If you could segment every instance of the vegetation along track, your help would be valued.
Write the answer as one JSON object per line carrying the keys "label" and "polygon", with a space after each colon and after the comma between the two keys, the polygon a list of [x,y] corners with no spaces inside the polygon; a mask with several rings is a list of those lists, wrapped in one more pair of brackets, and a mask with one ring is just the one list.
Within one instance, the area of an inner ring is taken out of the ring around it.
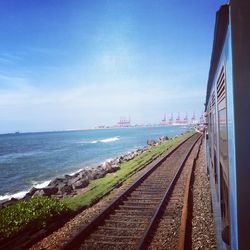
{"label": "vegetation along track", "polygon": [[156,164],[152,166],[149,170],[126,190],[105,209],[79,232],[63,249],[144,249],[150,247],[156,226],[159,222],[159,219],[162,214],[162,210],[171,199],[171,195],[174,187],[192,150],[201,136],[199,134],[195,134],[173,149],[166,157]]}

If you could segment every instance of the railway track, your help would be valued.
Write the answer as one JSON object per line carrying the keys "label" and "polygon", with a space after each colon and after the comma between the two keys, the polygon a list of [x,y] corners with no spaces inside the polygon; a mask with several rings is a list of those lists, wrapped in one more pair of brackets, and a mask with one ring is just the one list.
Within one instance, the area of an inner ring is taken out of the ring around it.
{"label": "railway track", "polygon": [[[189,168],[183,168],[189,158],[190,154],[194,154],[194,147],[198,148],[198,142],[202,137],[198,134],[194,134],[167,154],[162,160],[154,165],[142,176],[126,190],[104,210],[81,230],[63,249],[142,249],[149,248],[153,249],[157,247],[162,240],[157,233],[157,227],[168,227],[166,223],[162,225],[160,218],[166,221],[171,221],[169,215],[169,211],[174,211],[174,204],[177,204],[177,200],[181,200],[185,203],[185,189],[187,189],[187,180],[190,179],[191,171]],[[184,236],[178,235],[184,242],[185,238],[185,229],[183,231],[183,221],[185,225],[185,218],[181,218],[180,229]],[[185,208],[186,204],[184,204],[181,207]],[[178,249],[182,249],[181,244]],[[170,210],[166,210],[168,206]]]}
{"label": "railway track", "polygon": [[189,156],[177,180],[167,201],[162,209],[162,212],[158,221],[150,237],[150,241],[147,248],[151,250],[156,249],[176,249],[181,250],[188,249],[187,244],[186,246],[187,238],[191,236],[189,232],[186,232],[187,228],[188,212],[188,208],[192,209],[190,206],[190,198],[189,192],[191,188],[191,179],[193,171],[200,148],[201,144],[201,137],[194,147]]}

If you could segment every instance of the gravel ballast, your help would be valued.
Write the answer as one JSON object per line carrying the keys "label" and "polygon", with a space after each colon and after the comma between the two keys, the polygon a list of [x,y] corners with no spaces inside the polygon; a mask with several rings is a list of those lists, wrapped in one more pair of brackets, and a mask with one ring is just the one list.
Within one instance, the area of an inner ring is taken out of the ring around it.
{"label": "gravel ballast", "polygon": [[193,249],[216,249],[216,239],[215,228],[212,211],[211,200],[211,192],[209,180],[208,176],[206,172],[205,156],[204,151],[204,142],[203,142],[196,164],[194,174],[194,179],[192,192],[193,198],[192,196],[193,202],[191,228],[191,242],[192,240],[191,247]]}

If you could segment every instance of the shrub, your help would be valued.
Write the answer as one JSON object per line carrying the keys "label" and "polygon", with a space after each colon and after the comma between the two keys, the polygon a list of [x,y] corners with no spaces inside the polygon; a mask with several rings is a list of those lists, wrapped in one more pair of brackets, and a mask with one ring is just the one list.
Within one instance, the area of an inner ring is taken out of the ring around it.
{"label": "shrub", "polygon": [[52,217],[64,214],[70,211],[62,202],[57,199],[46,197],[37,197],[27,201],[20,201],[4,209],[0,210],[0,238],[8,238],[13,236],[19,232],[28,228],[31,229],[39,229],[46,226],[49,221]]}

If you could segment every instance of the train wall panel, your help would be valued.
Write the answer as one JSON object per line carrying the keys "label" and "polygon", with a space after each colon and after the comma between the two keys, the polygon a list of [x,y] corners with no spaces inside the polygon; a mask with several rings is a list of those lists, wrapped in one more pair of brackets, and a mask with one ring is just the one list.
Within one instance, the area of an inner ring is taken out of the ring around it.
{"label": "train wall panel", "polygon": [[236,157],[235,161],[236,165],[237,201],[238,235],[238,245],[239,249],[249,249],[250,243],[250,239],[249,235],[250,229],[250,217],[249,213],[250,209],[250,201],[249,197],[250,187],[250,162],[249,164],[250,156],[250,135],[249,131],[250,125],[250,117],[249,113],[250,107],[250,48],[250,0],[230,0],[231,10],[232,40],[233,75],[234,122],[235,144]]}

